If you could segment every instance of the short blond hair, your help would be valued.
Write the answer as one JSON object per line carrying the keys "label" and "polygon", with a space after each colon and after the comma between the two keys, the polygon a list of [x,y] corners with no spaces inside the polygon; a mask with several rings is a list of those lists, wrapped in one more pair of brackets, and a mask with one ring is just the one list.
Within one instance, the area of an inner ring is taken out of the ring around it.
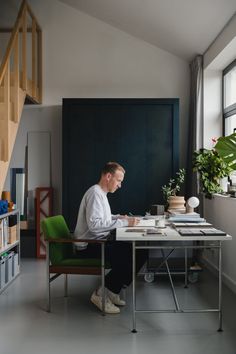
{"label": "short blond hair", "polygon": [[123,172],[125,175],[125,170],[119,163],[115,162],[107,162],[102,169],[101,174],[104,175],[108,173],[114,174],[117,170],[119,170]]}

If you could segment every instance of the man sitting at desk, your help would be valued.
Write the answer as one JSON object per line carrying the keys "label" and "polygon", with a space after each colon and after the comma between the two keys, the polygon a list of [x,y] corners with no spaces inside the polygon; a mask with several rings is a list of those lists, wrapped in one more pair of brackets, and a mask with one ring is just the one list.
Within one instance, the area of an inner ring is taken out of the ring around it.
{"label": "man sitting at desk", "polygon": [[[115,162],[108,162],[101,171],[101,176],[99,182],[88,189],[82,199],[79,210],[76,227],[74,233],[74,237],[78,239],[100,237],[105,236],[118,227],[133,226],[138,225],[139,219],[135,217],[129,217],[125,215],[112,215],[109,203],[107,197],[108,192],[113,193],[119,188],[121,188],[121,184],[124,178],[125,171],[123,167]],[[114,241],[108,241],[105,245],[105,260],[110,263],[111,269],[105,277],[105,291],[106,295],[105,302],[105,313],[115,314],[120,312],[119,306],[125,306],[125,301],[120,298],[119,294],[122,288],[129,285],[132,280],[132,248],[131,243]],[[80,258],[100,257],[101,251],[100,244],[81,242],[76,243],[76,252]],[[94,291],[91,297],[92,303],[102,310],[102,287]],[[137,272],[146,261],[146,252],[137,252]]]}

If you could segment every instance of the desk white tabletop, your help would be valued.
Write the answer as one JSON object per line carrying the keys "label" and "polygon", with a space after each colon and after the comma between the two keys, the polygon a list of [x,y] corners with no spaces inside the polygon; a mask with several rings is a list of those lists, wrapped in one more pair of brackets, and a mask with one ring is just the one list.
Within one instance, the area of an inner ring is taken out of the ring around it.
{"label": "desk white tabletop", "polygon": [[162,233],[154,234],[146,234],[146,230],[154,229],[154,227],[148,226],[149,227],[141,226],[137,226],[133,227],[124,227],[116,229],[116,240],[123,241],[183,241],[181,242],[188,241],[220,241],[231,240],[233,236],[227,235],[222,236],[212,235],[209,236],[205,235],[182,236],[173,228],[169,226],[165,228],[158,230]]}

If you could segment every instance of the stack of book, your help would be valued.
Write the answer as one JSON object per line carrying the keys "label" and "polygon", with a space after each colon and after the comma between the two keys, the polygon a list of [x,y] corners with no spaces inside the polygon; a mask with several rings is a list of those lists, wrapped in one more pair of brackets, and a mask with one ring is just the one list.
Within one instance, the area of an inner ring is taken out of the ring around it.
{"label": "stack of book", "polygon": [[171,212],[170,214],[169,221],[175,223],[204,223],[207,221],[203,218],[199,216],[201,215],[195,212],[189,213],[182,214],[184,213]]}

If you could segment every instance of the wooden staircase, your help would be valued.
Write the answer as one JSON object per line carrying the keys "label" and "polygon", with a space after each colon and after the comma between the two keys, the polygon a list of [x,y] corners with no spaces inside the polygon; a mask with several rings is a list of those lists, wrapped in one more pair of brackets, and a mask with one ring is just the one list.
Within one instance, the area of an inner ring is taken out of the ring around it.
{"label": "wooden staircase", "polygon": [[0,28],[0,34],[5,32],[11,32],[11,34],[7,48],[0,67],[0,198],[3,189],[16,136],[24,104],[29,103],[40,104],[42,101],[42,31],[32,11],[27,3],[27,1],[23,0],[13,29],[5,28]]}

